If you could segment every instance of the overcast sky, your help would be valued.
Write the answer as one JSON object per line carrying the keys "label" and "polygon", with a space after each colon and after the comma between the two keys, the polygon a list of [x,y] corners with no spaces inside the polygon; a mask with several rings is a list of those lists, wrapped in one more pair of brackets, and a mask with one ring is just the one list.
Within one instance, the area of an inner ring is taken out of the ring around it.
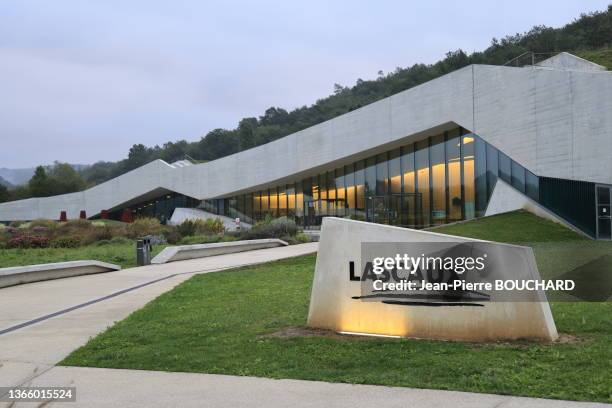
{"label": "overcast sky", "polygon": [[357,78],[373,79],[381,69],[385,72],[419,62],[434,63],[448,51],[461,48],[468,52],[485,49],[493,38],[525,31],[535,25],[562,26],[585,12],[605,9],[609,1],[548,1],[373,1],[232,1],[216,2],[192,1],[56,1],[0,0],[0,167],[27,167],[59,161],[88,164],[100,160],[124,159],[130,146],[139,142],[150,146],[180,139],[195,141],[214,128],[233,128],[243,116],[258,116],[271,105],[291,109],[331,94],[334,83],[353,85]]}

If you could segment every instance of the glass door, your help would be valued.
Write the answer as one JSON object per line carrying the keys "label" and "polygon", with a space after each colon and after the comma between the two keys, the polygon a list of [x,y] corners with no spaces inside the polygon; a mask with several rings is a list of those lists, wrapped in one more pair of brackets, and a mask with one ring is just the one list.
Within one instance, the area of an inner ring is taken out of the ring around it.
{"label": "glass door", "polygon": [[611,234],[612,228],[611,205],[611,188],[607,186],[596,186],[597,208],[597,239],[609,240],[612,238]]}
{"label": "glass door", "polygon": [[314,200],[309,200],[304,202],[304,218],[303,216],[304,224],[304,228],[314,227],[318,225],[317,223],[316,212],[315,208],[318,202]]}

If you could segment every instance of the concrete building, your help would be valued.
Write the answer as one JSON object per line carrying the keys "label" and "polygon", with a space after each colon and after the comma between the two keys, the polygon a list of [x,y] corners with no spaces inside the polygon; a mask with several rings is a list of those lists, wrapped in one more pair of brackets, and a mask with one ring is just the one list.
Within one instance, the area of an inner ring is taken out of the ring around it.
{"label": "concrete building", "polygon": [[420,228],[522,208],[526,208],[563,223],[593,238],[611,239],[610,201],[612,180],[612,73],[598,65],[564,52],[534,66],[519,67],[472,65],[273,142],[207,163],[193,164],[183,161],[171,164],[158,160],[82,192],[44,198],[35,198],[0,204],[0,221],[59,218],[63,210],[69,218],[77,218],[83,209],[90,218],[107,217],[129,220],[140,215],[153,215],[167,221],[176,208],[195,208],[251,222],[267,215],[291,217],[306,227],[320,225],[322,218],[329,215],[416,228]]}

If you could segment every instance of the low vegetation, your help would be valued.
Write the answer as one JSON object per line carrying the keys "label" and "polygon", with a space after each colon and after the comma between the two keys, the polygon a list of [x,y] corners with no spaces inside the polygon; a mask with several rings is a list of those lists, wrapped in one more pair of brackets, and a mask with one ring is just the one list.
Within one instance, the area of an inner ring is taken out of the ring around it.
{"label": "low vegetation", "polygon": [[167,245],[186,245],[233,241],[239,239],[280,238],[291,244],[309,242],[309,238],[303,234],[299,233],[294,221],[283,218],[276,219],[268,218],[255,224],[251,230],[243,230],[239,232],[227,232],[221,219],[215,218],[203,220],[187,220],[177,226],[162,225],[156,218],[140,218],[129,224],[111,220],[73,220],[65,222],[46,220],[36,220],[29,222],[14,222],[6,227],[0,225],[0,267],[4,267],[73,260],[92,259],[119,264],[126,267],[135,265],[135,239],[145,236],[151,238],[156,252]]}
{"label": "low vegetation", "polygon": [[[455,390],[574,400],[612,402],[611,383],[612,361],[608,358],[612,345],[612,303],[552,303],[551,308],[562,340],[551,344],[507,342],[481,344],[407,339],[364,338],[304,332],[315,260],[313,255],[230,271],[195,276],[115,325],[66,358],[61,364],[68,365],[226,374]],[[594,244],[563,228],[525,213],[518,212],[447,227],[444,232],[492,239],[502,236],[516,243],[544,239],[536,251],[543,276],[556,276],[560,272],[549,265],[562,252]],[[612,253],[611,243],[601,243],[599,250]],[[281,335],[292,330],[296,335]]]}
{"label": "low vegetation", "polygon": [[[79,260],[96,260],[119,265],[123,268],[133,267],[136,266],[136,254],[135,245],[132,240],[118,239],[114,238],[109,241],[100,241],[92,245],[70,248],[0,249],[0,267],[7,267],[49,263]],[[153,245],[153,256],[157,255],[167,245]]]}

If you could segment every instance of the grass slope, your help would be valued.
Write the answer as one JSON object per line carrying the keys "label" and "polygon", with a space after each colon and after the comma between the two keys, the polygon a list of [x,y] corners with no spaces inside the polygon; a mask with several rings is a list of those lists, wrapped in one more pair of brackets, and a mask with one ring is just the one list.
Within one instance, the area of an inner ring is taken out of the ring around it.
{"label": "grass slope", "polygon": [[461,236],[493,241],[514,243],[531,242],[548,242],[591,241],[579,234],[563,226],[521,210],[513,212],[486,217],[431,229],[432,232]]}
{"label": "grass slope", "polygon": [[[558,329],[565,337],[576,336],[577,341],[548,344],[510,343],[479,344],[407,339],[335,337],[298,337],[282,338],[269,335],[287,327],[304,325],[307,314],[315,257],[307,256],[237,270],[195,276],[110,328],[67,357],[61,364],[68,365],[211,373],[314,380],[469,391],[577,400],[612,402],[611,389],[612,303],[555,303],[551,305]],[[583,245],[590,242],[557,229],[555,224],[528,222],[531,216],[517,213],[476,221],[477,229],[468,223],[445,228],[461,229],[463,234],[487,229],[487,237],[492,237],[495,230],[514,241],[518,237],[528,240],[550,237],[565,238],[561,245]],[[534,229],[512,234],[507,230],[515,228],[508,220],[519,220],[522,227],[530,226]],[[541,242],[558,252],[557,242]]]}
{"label": "grass slope", "polygon": [[[96,260],[120,265],[124,268],[136,266],[136,255],[135,244],[129,244],[96,246],[92,245],[75,248],[61,248],[7,249],[0,249],[0,268],[5,267],[58,262],[81,260]],[[153,246],[153,257],[165,247],[160,245]]]}
{"label": "grass slope", "polygon": [[612,69],[612,48],[607,47],[593,50],[578,51],[574,54],[580,57],[596,63],[605,67],[609,70]]}

